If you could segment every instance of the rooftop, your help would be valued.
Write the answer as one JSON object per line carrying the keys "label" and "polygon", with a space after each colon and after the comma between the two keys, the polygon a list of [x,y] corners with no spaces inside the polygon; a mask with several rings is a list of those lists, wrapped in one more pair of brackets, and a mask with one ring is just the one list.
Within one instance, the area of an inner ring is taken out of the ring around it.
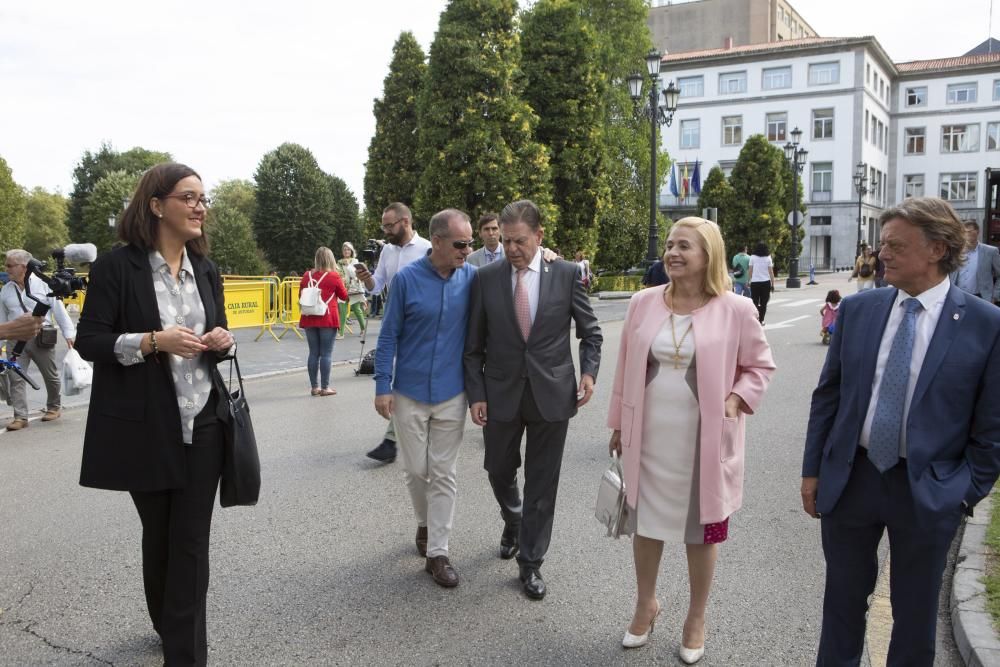
{"label": "rooftop", "polygon": [[913,61],[895,64],[900,74],[955,69],[1000,63],[1000,52],[969,55],[949,58]]}

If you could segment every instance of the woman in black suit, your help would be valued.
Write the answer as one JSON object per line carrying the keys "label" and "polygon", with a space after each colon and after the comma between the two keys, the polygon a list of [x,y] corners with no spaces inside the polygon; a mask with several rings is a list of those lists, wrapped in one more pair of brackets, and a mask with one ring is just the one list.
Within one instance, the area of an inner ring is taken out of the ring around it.
{"label": "woman in black suit", "polygon": [[141,519],[144,590],[152,625],[162,639],[165,665],[205,665],[207,658],[206,617],[209,538],[213,505],[223,463],[223,422],[227,417],[226,403],[218,398],[223,388],[215,364],[235,345],[227,325],[221,282],[216,266],[207,257],[207,243],[203,231],[207,201],[199,174],[183,164],[167,163],[154,166],[144,174],[118,226],[118,238],[127,244],[105,255],[92,265],[86,302],[81,315],[76,346],[82,357],[94,362],[94,377],[83,451],[81,485],[95,488],[129,491]]}

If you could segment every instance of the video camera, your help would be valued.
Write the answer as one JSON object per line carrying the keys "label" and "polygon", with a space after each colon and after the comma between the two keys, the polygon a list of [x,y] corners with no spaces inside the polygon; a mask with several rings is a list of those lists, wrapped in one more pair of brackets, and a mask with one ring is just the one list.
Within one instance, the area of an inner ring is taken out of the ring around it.
{"label": "video camera", "polygon": [[63,248],[56,249],[51,252],[51,256],[56,262],[56,270],[49,277],[43,272],[48,264],[34,258],[28,262],[25,280],[25,294],[41,305],[39,300],[30,293],[30,275],[36,275],[52,290],[45,296],[61,299],[71,297],[78,291],[86,291],[87,283],[85,278],[76,276],[76,269],[66,267],[65,263],[81,264],[94,262],[98,253],[95,244],[71,244]]}
{"label": "video camera", "polygon": [[360,252],[361,257],[365,264],[372,270],[377,265],[383,246],[377,239],[368,239],[365,246]]}

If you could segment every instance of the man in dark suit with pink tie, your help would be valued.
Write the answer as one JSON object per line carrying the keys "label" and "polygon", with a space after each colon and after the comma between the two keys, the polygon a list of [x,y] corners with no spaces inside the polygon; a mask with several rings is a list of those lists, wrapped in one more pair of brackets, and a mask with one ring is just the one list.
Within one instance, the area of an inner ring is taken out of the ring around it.
{"label": "man in dark suit with pink tie", "polygon": [[846,297],[839,309],[838,321],[812,403],[803,463],[801,493],[804,512],[820,520],[827,569],[822,629],[816,665],[859,665],[863,649],[867,606],[878,576],[878,543],[888,531],[892,574],[890,592],[894,622],[887,664],[910,667],[931,666],[934,660],[938,599],[948,549],[962,517],[990,492],[1000,469],[1000,309],[951,285],[948,277],[960,264],[965,241],[961,222],[949,204],[938,198],[910,198],[881,215],[881,253],[889,287]]}
{"label": "man in dark suit with pink tie", "polygon": [[[539,570],[550,542],[561,461],[569,420],[590,399],[600,363],[602,334],[574,263],[559,260],[548,264],[542,262],[541,242],[543,235],[540,211],[534,203],[524,200],[509,204],[499,216],[504,248],[504,261],[496,261],[479,269],[472,283],[464,358],[466,392],[473,422],[484,427],[485,466],[504,521],[500,555],[506,560],[517,554],[523,591],[531,599],[542,599],[547,591]],[[517,483],[517,471],[521,464],[520,442],[527,429],[523,507]],[[570,347],[571,321],[579,338],[580,380],[578,385]]]}

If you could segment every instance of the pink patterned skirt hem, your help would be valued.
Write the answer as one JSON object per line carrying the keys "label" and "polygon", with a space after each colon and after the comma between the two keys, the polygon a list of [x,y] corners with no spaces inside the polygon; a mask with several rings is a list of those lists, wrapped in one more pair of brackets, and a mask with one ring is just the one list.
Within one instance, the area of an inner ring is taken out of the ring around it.
{"label": "pink patterned skirt hem", "polygon": [[728,526],[729,520],[728,517],[721,522],[713,523],[704,525],[704,544],[714,544],[726,541],[728,534]]}

